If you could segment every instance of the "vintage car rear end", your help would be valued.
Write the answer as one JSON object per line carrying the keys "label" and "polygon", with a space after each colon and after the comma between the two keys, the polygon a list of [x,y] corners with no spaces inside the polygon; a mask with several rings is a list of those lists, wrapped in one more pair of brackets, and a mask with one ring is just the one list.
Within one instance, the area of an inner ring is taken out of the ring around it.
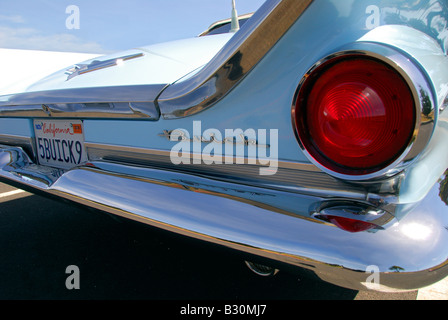
{"label": "vintage car rear end", "polygon": [[372,289],[383,291],[412,290],[432,284],[448,275],[448,177],[448,127],[446,107],[448,103],[448,8],[445,0],[416,1],[269,0],[235,33],[205,35],[192,39],[136,49],[88,60],[71,62],[63,69],[14,91],[4,89],[0,101],[0,176],[2,181],[25,189],[60,198],[237,250],[256,263],[315,275],[328,282],[357,290]]}

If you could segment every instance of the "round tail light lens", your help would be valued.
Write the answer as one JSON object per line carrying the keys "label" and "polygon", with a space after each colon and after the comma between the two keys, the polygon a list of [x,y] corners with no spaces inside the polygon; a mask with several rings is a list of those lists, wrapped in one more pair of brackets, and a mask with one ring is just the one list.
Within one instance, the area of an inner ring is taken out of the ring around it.
{"label": "round tail light lens", "polygon": [[301,86],[295,107],[296,127],[302,145],[317,162],[333,172],[350,175],[363,175],[378,171],[391,164],[401,156],[409,144],[414,134],[416,119],[416,113],[413,95],[406,82],[397,71],[379,60],[362,56],[350,56],[325,63],[313,71]]}

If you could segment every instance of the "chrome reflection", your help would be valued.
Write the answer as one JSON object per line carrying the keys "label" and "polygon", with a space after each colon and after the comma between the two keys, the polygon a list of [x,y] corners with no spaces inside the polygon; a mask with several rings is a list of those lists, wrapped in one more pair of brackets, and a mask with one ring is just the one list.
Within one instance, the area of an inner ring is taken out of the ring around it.
{"label": "chrome reflection", "polygon": [[404,225],[400,227],[402,234],[409,238],[413,240],[423,241],[429,239],[429,238],[432,234],[432,230],[429,226],[421,224],[421,223],[414,222],[412,223],[404,224]]}
{"label": "chrome reflection", "polygon": [[64,170],[36,165],[20,147],[12,147],[0,145],[0,164],[2,167],[2,171],[7,174],[11,178],[15,178],[20,180],[31,186],[41,188],[48,188],[59,178],[66,172]]}
{"label": "chrome reflection", "polygon": [[[437,185],[422,202],[416,203],[409,214],[398,224],[374,233],[350,233],[317,221],[308,215],[309,209],[319,203],[328,199],[267,189],[256,188],[248,185],[227,183],[216,179],[212,179],[170,171],[136,166],[130,167],[114,163],[96,162],[88,163],[84,166],[63,172],[59,178],[51,179],[42,166],[33,165],[20,148],[4,147],[0,153],[0,179],[29,187],[78,203],[174,232],[228,247],[248,254],[262,257],[300,270],[307,269],[326,281],[357,290],[364,288],[362,284],[366,281],[366,267],[376,263],[381,273],[381,285],[398,290],[408,290],[437,281],[448,273],[448,248],[445,244],[448,240],[446,205],[438,199]],[[421,236],[411,242],[400,230],[400,226],[417,223],[432,229],[430,237]],[[48,177],[45,184],[37,174],[29,174],[34,171]]]}
{"label": "chrome reflection", "polygon": [[439,185],[439,196],[442,201],[448,206],[448,170],[446,170],[440,180]]}
{"label": "chrome reflection", "polygon": [[264,277],[271,277],[276,275],[279,271],[278,269],[268,266],[263,265],[261,264],[248,261],[245,261],[246,266],[253,272],[258,275]]}
{"label": "chrome reflection", "polygon": [[[312,210],[311,216],[317,219],[328,222],[327,217],[336,217],[344,219],[348,219],[362,223],[366,223],[373,226],[366,231],[369,232],[376,232],[398,222],[393,211],[389,212],[383,209],[377,207],[373,207],[371,204],[353,201],[341,200],[334,199],[330,201],[326,201],[319,203],[317,207]],[[394,210],[394,206],[389,206],[389,209]]]}

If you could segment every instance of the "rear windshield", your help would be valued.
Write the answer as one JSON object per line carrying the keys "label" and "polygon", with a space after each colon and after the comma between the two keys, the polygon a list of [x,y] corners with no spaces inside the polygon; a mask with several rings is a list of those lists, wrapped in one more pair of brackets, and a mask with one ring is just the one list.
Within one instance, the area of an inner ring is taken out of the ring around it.
{"label": "rear windshield", "polygon": [[[208,31],[206,33],[202,34],[202,36],[229,33],[231,29],[231,24],[230,22],[226,22],[226,23],[218,25],[212,28]],[[239,20],[240,27],[244,25],[246,21],[250,18],[245,18]]]}

